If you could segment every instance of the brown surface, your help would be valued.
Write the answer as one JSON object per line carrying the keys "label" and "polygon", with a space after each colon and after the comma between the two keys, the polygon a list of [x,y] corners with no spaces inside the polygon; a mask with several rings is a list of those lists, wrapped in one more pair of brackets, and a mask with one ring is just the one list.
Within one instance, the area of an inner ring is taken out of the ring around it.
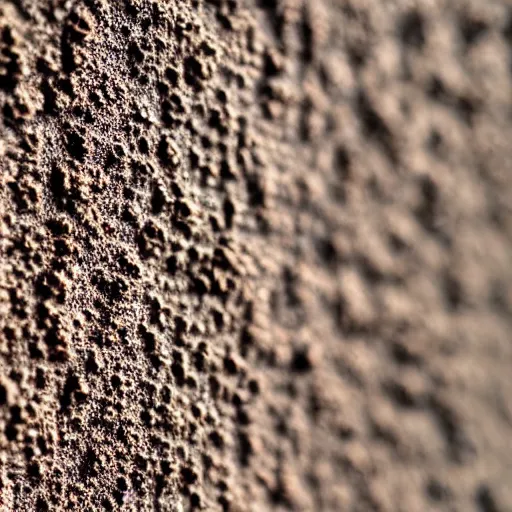
{"label": "brown surface", "polygon": [[507,1],[400,0],[2,0],[0,6],[0,470],[2,511],[176,511],[198,508],[209,511],[512,511],[512,160],[512,8]]}

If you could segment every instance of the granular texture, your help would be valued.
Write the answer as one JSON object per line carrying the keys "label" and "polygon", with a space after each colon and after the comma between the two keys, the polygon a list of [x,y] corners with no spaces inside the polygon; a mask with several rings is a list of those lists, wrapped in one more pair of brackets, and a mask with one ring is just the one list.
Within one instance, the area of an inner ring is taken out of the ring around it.
{"label": "granular texture", "polygon": [[188,511],[506,512],[512,510],[512,8],[508,0],[0,0],[0,510],[8,512],[111,511],[143,512]]}

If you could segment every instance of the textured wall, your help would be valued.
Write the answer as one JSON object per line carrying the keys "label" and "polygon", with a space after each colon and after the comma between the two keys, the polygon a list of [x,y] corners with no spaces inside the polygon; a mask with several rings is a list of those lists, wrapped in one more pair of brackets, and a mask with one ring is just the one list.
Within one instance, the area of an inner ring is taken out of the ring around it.
{"label": "textured wall", "polygon": [[512,8],[507,1],[456,0],[1,0],[0,5],[0,497],[1,511],[208,511],[491,512],[512,510],[512,146]]}

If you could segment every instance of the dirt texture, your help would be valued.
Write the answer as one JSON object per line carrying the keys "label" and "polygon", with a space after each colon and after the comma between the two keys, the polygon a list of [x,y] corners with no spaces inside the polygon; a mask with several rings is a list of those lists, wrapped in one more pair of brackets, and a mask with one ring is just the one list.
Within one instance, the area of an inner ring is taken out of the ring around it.
{"label": "dirt texture", "polygon": [[2,512],[88,511],[189,511],[506,512],[512,505],[512,3],[501,0],[0,0],[0,508]]}

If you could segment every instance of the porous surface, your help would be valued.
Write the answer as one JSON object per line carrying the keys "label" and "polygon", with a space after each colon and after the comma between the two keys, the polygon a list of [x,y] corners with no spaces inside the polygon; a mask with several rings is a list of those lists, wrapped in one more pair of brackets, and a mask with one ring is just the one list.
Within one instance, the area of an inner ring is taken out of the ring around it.
{"label": "porous surface", "polygon": [[0,509],[10,512],[79,511],[422,511],[500,512],[512,510],[512,6],[505,0],[2,0],[0,8]]}

